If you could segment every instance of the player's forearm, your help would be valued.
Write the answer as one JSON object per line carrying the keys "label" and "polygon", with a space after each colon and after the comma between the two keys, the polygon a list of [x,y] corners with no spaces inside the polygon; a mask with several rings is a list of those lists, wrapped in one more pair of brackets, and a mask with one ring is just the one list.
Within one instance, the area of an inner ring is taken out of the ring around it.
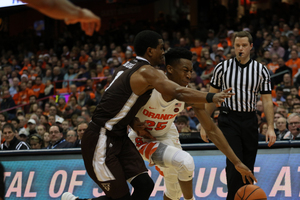
{"label": "player's forearm", "polygon": [[213,103],[209,103],[211,104],[205,104],[205,109],[209,115],[210,116],[216,108],[216,105]]}
{"label": "player's forearm", "polygon": [[177,100],[186,102],[187,103],[193,105],[193,104],[204,103],[208,103],[206,99],[208,92],[203,92],[196,90],[188,88],[182,87],[177,87],[174,92],[174,96]]}
{"label": "player's forearm", "polygon": [[216,146],[221,152],[225,154],[228,159],[235,165],[241,162],[240,160],[233,151],[231,147],[229,145],[226,139],[220,129],[215,125],[214,129],[211,131],[206,131],[207,134],[209,138]]}
{"label": "player's forearm", "polygon": [[226,139],[221,131],[215,124],[210,117],[206,110],[197,108],[195,109],[194,110],[196,115],[201,125],[204,129],[209,138],[216,146],[221,152],[225,154],[230,161],[235,165],[241,162],[240,160],[235,154],[229,145]]}
{"label": "player's forearm", "polygon": [[59,19],[62,20],[67,18],[68,19],[78,18],[84,14],[82,14],[82,10],[81,8],[76,6],[70,2],[66,0],[21,0],[26,3],[31,7],[37,10],[46,15],[55,19]]}

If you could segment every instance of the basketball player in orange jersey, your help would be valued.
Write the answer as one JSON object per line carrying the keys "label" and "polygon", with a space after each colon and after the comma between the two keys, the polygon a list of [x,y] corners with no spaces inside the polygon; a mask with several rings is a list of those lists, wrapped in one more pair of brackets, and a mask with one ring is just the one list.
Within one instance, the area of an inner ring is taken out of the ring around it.
{"label": "basketball player in orange jersey", "polygon": [[[152,165],[156,165],[156,168],[164,178],[166,189],[164,193],[164,200],[172,200],[179,199],[183,195],[185,200],[195,200],[193,193],[193,184],[192,184],[194,168],[195,168],[193,159],[191,155],[181,149],[181,145],[179,141],[179,134],[173,122],[175,118],[184,108],[184,102],[177,100],[170,96],[162,94],[154,89],[149,100],[139,111],[136,116],[137,125],[143,125],[138,122],[145,122],[147,129],[151,135],[146,132],[139,131],[139,132],[132,131],[128,134],[130,138],[136,146],[143,158]],[[189,83],[192,71],[192,53],[184,48],[172,48],[165,55],[166,66],[167,70],[166,74],[169,79],[184,87]],[[251,172],[235,155],[231,149],[221,131],[218,129],[204,109],[204,104],[200,105],[193,105],[194,109],[201,124],[209,133],[216,145],[225,155],[229,155],[234,162],[237,169],[244,178],[255,180],[255,178]],[[145,137],[137,136],[145,134]]]}
{"label": "basketball player in orange jersey", "polygon": [[90,10],[78,7],[71,3],[70,1],[66,0],[21,0],[22,2],[27,3],[27,5],[52,18],[60,20],[64,20],[67,25],[72,24],[78,23],[78,21],[81,25],[82,30],[88,35],[92,36],[94,31],[99,31],[101,25],[101,21],[99,17],[92,13]]}

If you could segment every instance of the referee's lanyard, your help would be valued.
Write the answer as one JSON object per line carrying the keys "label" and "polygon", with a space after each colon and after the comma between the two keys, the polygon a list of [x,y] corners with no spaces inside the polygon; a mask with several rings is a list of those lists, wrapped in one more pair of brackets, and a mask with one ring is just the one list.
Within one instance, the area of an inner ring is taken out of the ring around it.
{"label": "referee's lanyard", "polygon": [[[65,139],[61,140],[60,142],[53,146],[51,148],[52,150],[53,149],[58,145],[65,141]],[[49,149],[51,149],[49,148],[51,147],[46,148]]]}

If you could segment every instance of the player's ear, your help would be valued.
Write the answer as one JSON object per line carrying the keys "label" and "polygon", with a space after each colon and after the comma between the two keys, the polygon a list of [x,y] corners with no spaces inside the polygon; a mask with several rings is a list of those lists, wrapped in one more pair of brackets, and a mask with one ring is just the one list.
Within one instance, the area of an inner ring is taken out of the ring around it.
{"label": "player's ear", "polygon": [[147,54],[151,57],[153,54],[153,48],[149,47],[148,47],[146,51],[146,55]]}
{"label": "player's ear", "polygon": [[167,65],[166,68],[167,73],[172,74],[173,71],[173,67],[171,65]]}

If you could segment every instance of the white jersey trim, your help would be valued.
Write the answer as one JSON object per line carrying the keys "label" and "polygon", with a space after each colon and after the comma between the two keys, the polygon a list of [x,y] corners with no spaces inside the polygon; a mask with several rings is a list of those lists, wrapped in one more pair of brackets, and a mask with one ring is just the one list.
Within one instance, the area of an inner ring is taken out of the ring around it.
{"label": "white jersey trim", "polygon": [[131,95],[120,111],[116,116],[109,120],[105,123],[105,128],[110,131],[112,130],[114,125],[116,124],[126,116],[130,110],[137,100],[139,96],[133,93]]}
{"label": "white jersey trim", "polygon": [[115,180],[115,178],[111,172],[108,168],[105,163],[106,155],[106,144],[107,138],[106,133],[106,129],[102,127],[100,131],[100,134],[97,145],[95,149],[93,160],[93,168],[98,180],[102,182],[113,180]]}

